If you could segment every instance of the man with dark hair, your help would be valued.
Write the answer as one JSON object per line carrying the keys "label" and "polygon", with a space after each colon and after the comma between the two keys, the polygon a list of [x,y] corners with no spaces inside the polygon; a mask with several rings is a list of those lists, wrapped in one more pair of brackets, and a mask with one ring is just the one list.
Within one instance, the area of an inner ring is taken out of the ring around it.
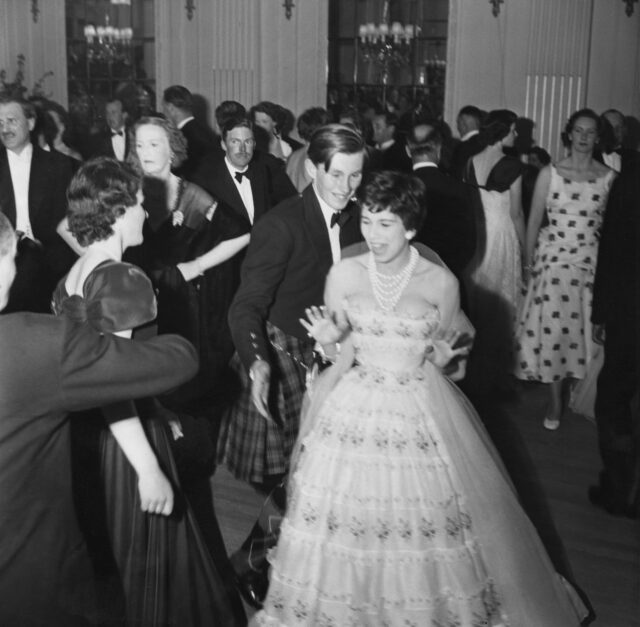
{"label": "man with dark hair", "polygon": [[458,114],[456,121],[457,129],[460,136],[460,141],[454,148],[451,159],[450,172],[455,179],[462,180],[465,168],[469,159],[480,152],[484,147],[480,141],[479,132],[484,116],[484,112],[480,109],[472,105],[468,105],[461,108]]}
{"label": "man with dark hair", "polygon": [[435,251],[461,282],[463,271],[474,255],[476,244],[476,218],[472,209],[471,193],[467,185],[454,179],[440,170],[439,166],[444,134],[439,129],[438,122],[433,122],[422,122],[414,126],[408,139],[408,147],[413,163],[413,174],[425,184],[426,218],[421,229],[416,233],[415,241],[425,244]]}
{"label": "man with dark hair", "polygon": [[215,110],[215,118],[219,133],[222,134],[222,128],[227,120],[234,118],[242,118],[247,116],[246,108],[240,103],[236,101],[228,100],[220,103]]}
{"label": "man with dark hair", "polygon": [[375,115],[372,120],[373,134],[373,139],[376,145],[376,151],[372,154],[370,167],[371,171],[384,170],[392,170],[411,173],[411,161],[406,151],[406,139],[398,134],[398,118],[395,113],[387,112],[382,112]]}
{"label": "man with dark hair", "polygon": [[178,129],[182,132],[187,142],[187,157],[180,166],[174,172],[190,181],[208,153],[215,149],[216,143],[216,137],[212,130],[197,120],[193,113],[193,97],[191,93],[186,87],[179,85],[173,85],[164,90],[163,97],[163,111],[166,117],[173,122]]}
{"label": "man with dark hair", "polygon": [[[90,324],[74,322],[65,316],[29,313],[0,315],[0,492],[3,496],[0,511],[0,625],[71,627],[90,624],[96,616],[92,570],[75,515],[71,487],[71,459],[68,412],[161,393],[189,379],[198,370],[194,348],[182,338],[167,335],[147,341],[135,341],[96,331]],[[14,276],[17,239],[7,217],[0,213],[0,311],[6,304]]]}
{"label": "man with dark hair", "polygon": [[124,108],[123,102],[118,98],[112,98],[105,103],[105,120],[107,128],[93,137],[92,141],[93,147],[91,151],[91,157],[104,156],[115,158],[119,161],[124,161],[128,155],[130,150],[128,131],[127,126],[128,114]]}
{"label": "man with dark hair", "polygon": [[286,174],[283,163],[269,155],[256,153],[253,123],[246,117],[226,118],[221,128],[221,142],[222,152],[210,153],[202,162],[192,180],[208,192],[216,199],[229,206],[239,216],[251,226],[274,205],[288,197],[295,195],[296,191]]}
{"label": "man with dark hair", "polygon": [[[361,181],[365,157],[365,144],[360,134],[351,127],[335,124],[319,128],[312,137],[308,149],[307,168],[313,182],[300,195],[285,201],[269,212],[256,224],[242,269],[242,282],[229,311],[229,322],[237,353],[234,359],[242,385],[241,393],[222,425],[220,447],[222,459],[236,476],[267,492],[279,483],[288,471],[289,460],[298,431],[300,410],[308,373],[313,365],[313,345],[299,319],[304,317],[305,308],[322,304],[324,282],[331,265],[341,259],[341,249],[361,239],[356,208],[350,202]],[[266,568],[240,587],[246,598],[258,603],[266,591]],[[243,560],[251,549],[252,534],[232,561],[237,571],[242,571]],[[252,578],[252,572],[239,574]]]}
{"label": "man with dark hair", "polygon": [[74,255],[56,231],[57,224],[63,219],[66,209],[66,189],[72,175],[71,165],[67,157],[55,151],[47,152],[31,142],[30,131],[35,127],[36,115],[33,103],[9,96],[0,98],[0,139],[3,145],[0,149],[0,212],[4,213],[18,233],[18,243],[17,274],[6,311],[27,311],[46,312],[50,310],[51,295],[56,284],[73,263]]}
{"label": "man with dark hair", "polygon": [[600,116],[603,130],[599,143],[598,150],[594,152],[594,157],[620,174],[625,161],[634,161],[637,156],[637,151],[626,147],[625,142],[627,131],[626,119],[623,113],[616,109],[609,109]]}

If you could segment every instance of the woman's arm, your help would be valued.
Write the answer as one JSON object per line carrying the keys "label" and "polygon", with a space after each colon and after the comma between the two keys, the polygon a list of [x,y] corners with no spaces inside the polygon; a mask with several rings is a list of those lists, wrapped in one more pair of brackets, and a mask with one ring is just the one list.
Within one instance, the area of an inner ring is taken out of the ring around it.
{"label": "woman's arm", "polygon": [[207,252],[192,261],[178,264],[177,267],[180,271],[187,282],[192,280],[212,268],[228,260],[248,245],[251,236],[247,233],[238,237],[223,241]]}
{"label": "woman's arm", "polygon": [[525,245],[525,230],[524,215],[522,207],[522,178],[520,175],[510,187],[510,215],[515,227],[516,232],[520,246],[521,251],[524,251]]}
{"label": "woman's arm", "polygon": [[549,189],[551,178],[551,166],[545,166],[538,175],[534,189],[528,223],[526,233],[526,238],[524,264],[526,269],[533,264],[533,257],[541,224],[543,219],[546,206],[546,201]]}
{"label": "woman's arm", "polygon": [[68,225],[68,221],[66,217],[60,221],[56,228],[57,232],[60,236],[75,253],[80,256],[85,252],[85,248],[81,246],[69,230]]}

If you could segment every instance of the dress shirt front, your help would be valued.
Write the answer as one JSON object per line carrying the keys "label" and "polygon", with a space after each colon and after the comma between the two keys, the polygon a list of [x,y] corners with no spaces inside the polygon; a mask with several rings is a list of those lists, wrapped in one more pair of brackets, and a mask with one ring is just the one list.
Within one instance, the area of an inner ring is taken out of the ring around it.
{"label": "dress shirt front", "polygon": [[16,214],[16,230],[22,232],[27,237],[34,239],[29,216],[29,187],[31,163],[33,152],[33,147],[31,143],[28,143],[19,155],[7,149],[7,155],[14,194]]}
{"label": "dress shirt front", "polygon": [[125,155],[125,135],[126,131],[124,126],[120,129],[116,130],[110,128],[111,136],[111,140],[114,153],[115,156],[118,161],[124,161]]}
{"label": "dress shirt front", "polygon": [[190,116],[177,123],[176,125],[179,130],[181,130],[186,124],[195,119],[194,116]]}
{"label": "dress shirt front", "polygon": [[[246,176],[248,166],[241,170],[234,167],[226,156],[225,158],[225,162],[233,181],[238,190],[245,208],[248,214],[251,224],[254,224],[255,210],[251,183],[248,176]],[[240,173],[244,174],[240,183],[236,177],[236,173]]]}

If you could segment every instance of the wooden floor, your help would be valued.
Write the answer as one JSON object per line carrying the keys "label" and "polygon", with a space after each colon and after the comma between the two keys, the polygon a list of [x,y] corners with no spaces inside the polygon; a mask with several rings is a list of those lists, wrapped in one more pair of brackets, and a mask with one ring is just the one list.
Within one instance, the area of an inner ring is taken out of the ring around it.
{"label": "wooden floor", "polygon": [[[569,413],[563,419],[560,429],[555,432],[545,431],[541,425],[545,407],[544,389],[534,384],[522,384],[514,399],[484,411],[482,416],[519,490],[524,506],[540,533],[558,570],[570,575],[586,594],[596,613],[595,627],[640,627],[640,522],[612,517],[594,508],[586,499],[586,489],[596,479],[599,468],[595,426],[585,418]],[[254,523],[262,500],[251,488],[235,480],[224,468],[219,468],[212,482],[218,517],[228,550],[233,551],[238,547]]]}

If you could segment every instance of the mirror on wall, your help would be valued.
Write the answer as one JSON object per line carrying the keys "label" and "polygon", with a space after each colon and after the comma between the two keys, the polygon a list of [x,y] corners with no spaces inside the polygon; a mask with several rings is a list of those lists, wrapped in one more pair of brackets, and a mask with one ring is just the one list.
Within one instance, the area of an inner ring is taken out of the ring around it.
{"label": "mirror on wall", "polygon": [[443,114],[447,59],[447,44],[449,12],[449,0],[329,0],[329,15],[328,107],[334,111],[353,106],[369,105],[402,111],[406,107],[420,107],[436,118]]}
{"label": "mirror on wall", "polygon": [[155,69],[154,0],[66,0],[67,67],[69,112],[76,125],[92,130],[103,122],[105,105],[108,100],[116,97],[121,99],[131,118],[155,112],[156,106]]}

